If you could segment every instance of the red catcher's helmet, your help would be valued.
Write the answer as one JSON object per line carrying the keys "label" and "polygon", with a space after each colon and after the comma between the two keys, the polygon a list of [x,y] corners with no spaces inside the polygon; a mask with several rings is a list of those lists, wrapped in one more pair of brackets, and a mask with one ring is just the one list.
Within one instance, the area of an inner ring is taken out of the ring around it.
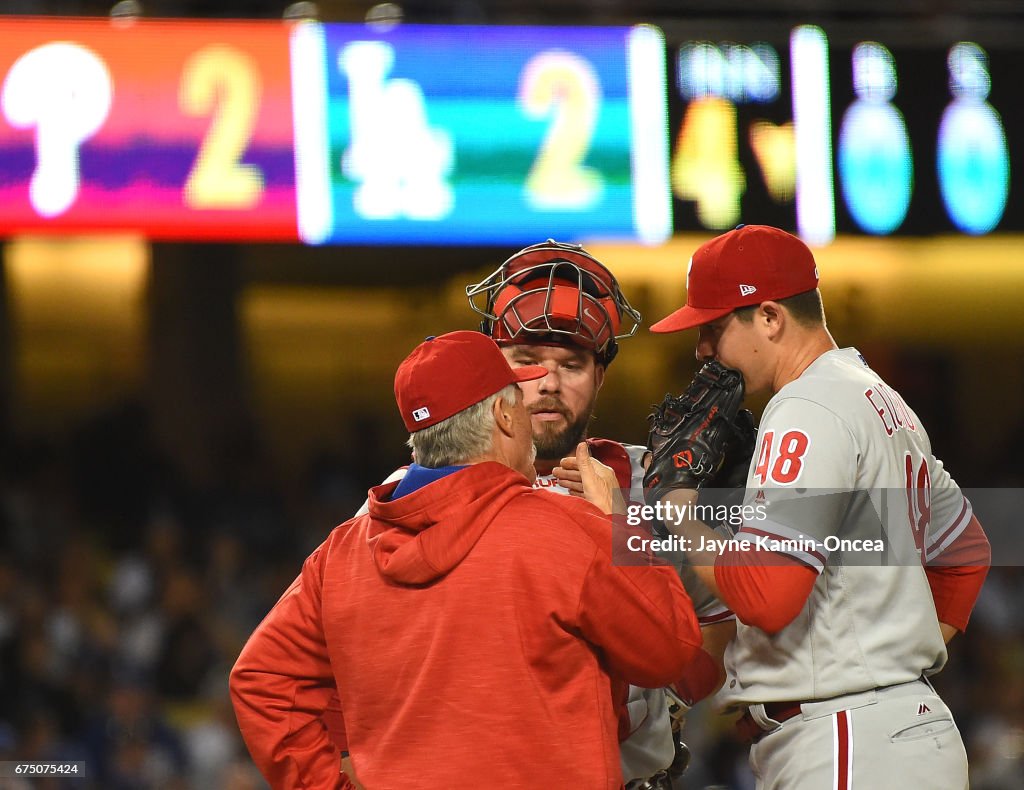
{"label": "red catcher's helmet", "polygon": [[[560,243],[550,239],[544,243],[529,246],[510,257],[494,272],[479,283],[467,286],[466,291],[472,309],[484,317],[480,329],[500,344],[523,343],[572,344],[594,351],[598,361],[607,366],[618,351],[617,340],[634,336],[642,317],[629,304],[610,271],[578,245]],[[479,307],[477,300],[482,294],[486,300],[486,307]],[[628,323],[628,332],[622,325]]]}

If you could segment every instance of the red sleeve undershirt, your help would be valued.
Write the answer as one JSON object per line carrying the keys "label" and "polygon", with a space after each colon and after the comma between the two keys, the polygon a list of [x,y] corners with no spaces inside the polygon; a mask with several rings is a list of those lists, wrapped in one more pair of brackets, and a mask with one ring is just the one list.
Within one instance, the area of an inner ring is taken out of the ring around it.
{"label": "red sleeve undershirt", "polygon": [[974,516],[954,542],[928,564],[925,569],[939,621],[964,631],[987,574],[991,559],[990,545],[978,520]]}
{"label": "red sleeve undershirt", "polygon": [[[722,599],[743,623],[760,628],[768,633],[777,633],[794,619],[804,605],[817,578],[815,570],[790,557],[776,552],[760,551],[741,551],[729,549],[715,563],[715,577]],[[979,522],[973,516],[966,529],[940,556],[925,568],[939,621],[964,631],[969,617],[986,576],[990,562],[990,547]]]}
{"label": "red sleeve undershirt", "polygon": [[741,551],[728,548],[716,561],[714,571],[721,598],[743,624],[760,628],[768,633],[776,633],[790,623],[800,611],[807,599],[818,575],[815,570],[786,555],[769,551]]}

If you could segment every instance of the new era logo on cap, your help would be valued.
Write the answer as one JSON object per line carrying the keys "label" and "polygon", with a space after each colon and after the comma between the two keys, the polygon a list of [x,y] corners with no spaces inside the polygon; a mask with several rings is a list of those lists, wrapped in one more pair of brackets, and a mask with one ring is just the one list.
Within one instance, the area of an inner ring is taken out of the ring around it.
{"label": "new era logo on cap", "polygon": [[425,407],[421,407],[413,410],[412,413],[413,419],[417,422],[422,422],[430,417],[430,413],[429,409]]}
{"label": "new era logo on cap", "polygon": [[754,286],[746,284],[739,284],[739,289],[741,296],[748,296],[756,292],[757,288]]}

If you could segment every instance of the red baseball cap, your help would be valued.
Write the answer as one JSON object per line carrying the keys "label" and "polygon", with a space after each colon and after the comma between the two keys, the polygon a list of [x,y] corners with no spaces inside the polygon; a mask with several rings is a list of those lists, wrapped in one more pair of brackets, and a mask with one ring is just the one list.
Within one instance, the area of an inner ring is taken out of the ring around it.
{"label": "red baseball cap", "polygon": [[798,237],[774,227],[761,225],[742,225],[703,244],[691,257],[687,272],[687,304],[651,326],[650,332],[665,333],[689,329],[709,322],[728,314],[736,308],[784,298],[815,289],[818,285],[818,270],[811,251]]}
{"label": "red baseball cap", "polygon": [[427,338],[400,364],[395,377],[395,397],[405,425],[410,432],[418,431],[440,422],[500,391],[509,384],[541,378],[549,373],[545,367],[536,365],[511,368],[494,340],[477,331],[456,331],[439,336]]}

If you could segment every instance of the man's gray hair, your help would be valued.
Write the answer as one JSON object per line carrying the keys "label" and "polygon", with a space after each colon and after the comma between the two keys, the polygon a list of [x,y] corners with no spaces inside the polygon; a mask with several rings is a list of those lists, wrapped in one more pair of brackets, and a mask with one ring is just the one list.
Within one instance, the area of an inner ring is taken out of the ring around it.
{"label": "man's gray hair", "polygon": [[509,384],[498,392],[466,408],[441,422],[410,434],[407,444],[413,450],[415,463],[431,468],[463,464],[487,453],[492,447],[492,434],[495,422],[491,405],[495,397],[500,396],[510,408],[515,406],[518,388],[516,384]]}

